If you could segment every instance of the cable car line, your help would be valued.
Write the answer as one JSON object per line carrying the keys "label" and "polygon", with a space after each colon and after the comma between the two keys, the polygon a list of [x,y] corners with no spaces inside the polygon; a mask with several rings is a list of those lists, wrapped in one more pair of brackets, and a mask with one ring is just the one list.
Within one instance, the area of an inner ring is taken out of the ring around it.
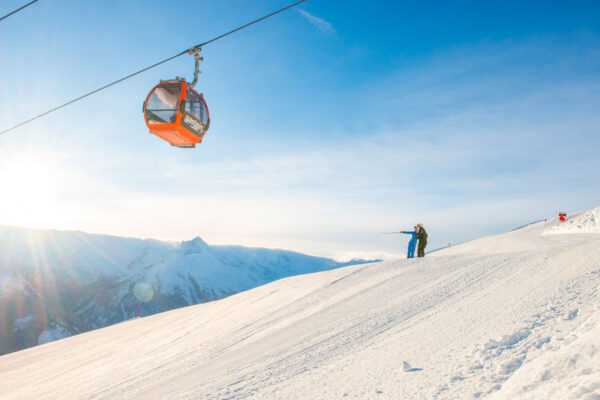
{"label": "cable car line", "polygon": [[292,8],[306,1],[307,0],[302,0],[283,8],[265,16],[251,22],[222,35],[193,47],[185,51],[184,53],[195,48],[200,47],[213,42],[231,34],[243,29],[249,26],[259,22],[284,11],[288,9]]}
{"label": "cable car line", "polygon": [[56,107],[0,132],[0,135],[18,128],[51,113],[74,103],[85,98],[119,83],[174,59],[188,53],[194,54],[195,51],[206,45],[214,42],[229,35],[275,15],[298,5],[306,1],[307,0],[302,0],[246,24],[226,33],[209,40],[187,49],[175,55],[140,70],[115,81],[101,87]]}
{"label": "cable car line", "polygon": [[2,17],[0,17],[0,21],[1,21],[13,15],[27,7],[32,4],[40,0],[34,0],[30,2],[17,9]]}

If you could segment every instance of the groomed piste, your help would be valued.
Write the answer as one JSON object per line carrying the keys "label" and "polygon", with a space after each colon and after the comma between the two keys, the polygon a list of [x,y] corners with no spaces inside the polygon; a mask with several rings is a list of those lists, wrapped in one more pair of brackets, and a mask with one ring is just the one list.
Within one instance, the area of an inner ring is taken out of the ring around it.
{"label": "groomed piste", "polygon": [[126,322],[0,357],[0,398],[5,399],[313,399],[359,398],[364,399],[600,399],[600,237],[598,233],[598,209],[571,215],[570,225],[559,225],[556,221],[540,222],[501,235],[483,238],[429,254],[425,259],[402,259],[349,267],[283,279],[224,299]]}

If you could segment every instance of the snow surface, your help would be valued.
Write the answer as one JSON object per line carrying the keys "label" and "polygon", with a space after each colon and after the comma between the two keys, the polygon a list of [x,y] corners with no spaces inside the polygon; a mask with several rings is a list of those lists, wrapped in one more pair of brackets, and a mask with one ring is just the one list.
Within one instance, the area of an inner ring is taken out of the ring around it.
{"label": "snow surface", "polygon": [[551,221],[546,228],[545,233],[548,234],[573,233],[600,233],[600,206],[594,209],[576,213],[567,217],[567,221],[559,221],[558,217]]}
{"label": "snow surface", "polygon": [[397,260],[348,267],[282,279],[218,301],[188,307],[130,321],[0,357],[0,399],[234,399],[253,398],[276,399],[323,399],[346,398],[375,399],[600,399],[600,236],[592,233],[544,235],[544,221],[502,235],[487,237],[437,252],[423,259]]}

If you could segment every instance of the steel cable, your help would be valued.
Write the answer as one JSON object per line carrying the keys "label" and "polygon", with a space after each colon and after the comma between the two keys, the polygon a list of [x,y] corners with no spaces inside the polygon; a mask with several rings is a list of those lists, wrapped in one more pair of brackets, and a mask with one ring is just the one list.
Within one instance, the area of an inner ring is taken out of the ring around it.
{"label": "steel cable", "polygon": [[40,0],[34,0],[17,9],[2,17],[0,17],[0,21],[1,21],[13,15],[27,7],[32,4]]}
{"label": "steel cable", "polygon": [[31,122],[51,113],[67,106],[105,89],[158,66],[181,56],[192,50],[199,48],[216,41],[229,35],[261,21],[298,5],[306,1],[307,0],[302,0],[295,3],[248,23],[233,30],[185,50],[175,55],[154,64],[101,87],[76,98],[36,116],[0,132],[0,135],[11,131]]}

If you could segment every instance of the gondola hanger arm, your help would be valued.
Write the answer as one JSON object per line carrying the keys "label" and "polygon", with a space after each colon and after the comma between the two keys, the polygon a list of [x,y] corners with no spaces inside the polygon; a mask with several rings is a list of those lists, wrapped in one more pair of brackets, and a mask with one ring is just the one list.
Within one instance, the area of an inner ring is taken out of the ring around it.
{"label": "gondola hanger arm", "polygon": [[195,47],[191,49],[187,51],[187,53],[194,56],[195,62],[194,76],[193,81],[189,84],[193,89],[197,83],[199,75],[201,72],[199,69],[199,65],[200,61],[204,61],[204,58],[199,55],[199,54],[202,49],[201,47]]}

